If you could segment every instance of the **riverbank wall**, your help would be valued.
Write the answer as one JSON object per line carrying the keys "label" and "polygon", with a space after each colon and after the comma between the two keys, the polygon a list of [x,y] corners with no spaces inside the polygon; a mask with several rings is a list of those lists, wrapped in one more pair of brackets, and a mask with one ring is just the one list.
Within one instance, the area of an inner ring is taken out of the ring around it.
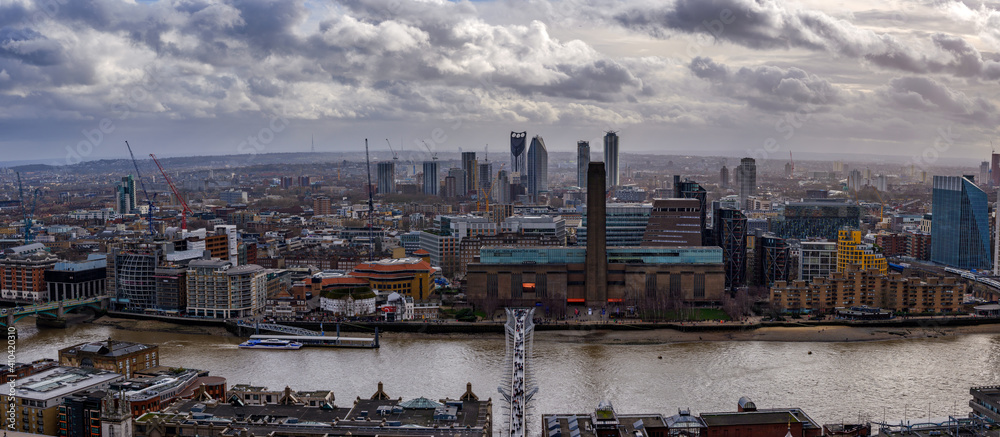
{"label": "riverbank wall", "polygon": [[[751,331],[761,328],[844,327],[873,328],[923,328],[927,329],[1000,324],[1000,318],[899,318],[890,320],[864,321],[833,320],[823,321],[741,323],[737,322],[659,323],[595,323],[557,322],[536,324],[535,331],[643,331],[668,329],[683,332],[732,332]],[[504,324],[497,322],[466,323],[462,322],[341,322],[338,329],[342,332],[374,334],[376,327],[379,332],[392,332],[426,334],[504,334]],[[234,335],[245,336],[254,334],[254,329],[223,320],[128,313],[111,311],[107,314],[111,317],[138,320],[152,320],[182,325],[222,327]],[[280,324],[318,331],[325,331],[328,335],[337,331],[337,322],[319,322],[297,321]]]}

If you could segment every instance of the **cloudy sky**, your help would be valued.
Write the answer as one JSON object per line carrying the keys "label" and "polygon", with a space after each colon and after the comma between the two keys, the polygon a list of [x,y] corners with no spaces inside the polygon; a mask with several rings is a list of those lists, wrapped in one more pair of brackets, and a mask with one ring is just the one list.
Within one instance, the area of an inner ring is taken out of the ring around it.
{"label": "cloudy sky", "polygon": [[620,131],[622,151],[786,158],[789,150],[806,157],[826,153],[893,155],[932,162],[937,156],[985,160],[991,138],[1000,145],[1000,2],[902,0],[830,1],[716,0],[503,0],[476,2],[397,0],[168,0],[137,2],[118,0],[0,0],[0,161],[37,160],[54,163],[127,156],[123,141],[128,139],[139,152],[170,156],[308,151],[312,135],[318,151],[357,151],[366,137],[381,151],[387,138],[410,154],[426,147],[439,151],[482,150],[488,143],[496,155],[506,149],[511,129],[544,136],[550,151],[571,151],[580,138],[597,142],[605,129]]}

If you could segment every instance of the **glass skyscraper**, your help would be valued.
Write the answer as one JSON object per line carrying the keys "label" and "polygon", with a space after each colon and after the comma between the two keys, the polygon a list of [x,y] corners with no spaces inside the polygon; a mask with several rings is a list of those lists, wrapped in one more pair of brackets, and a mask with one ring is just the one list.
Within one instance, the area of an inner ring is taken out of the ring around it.
{"label": "glass skyscraper", "polygon": [[607,187],[615,187],[620,185],[619,152],[619,138],[616,132],[608,131],[604,138],[604,160],[607,172]]}
{"label": "glass skyscraper", "polygon": [[511,131],[511,163],[510,172],[516,172],[520,174],[525,174],[527,170],[526,165],[527,136],[526,132],[515,132]]}
{"label": "glass skyscraper", "polygon": [[932,198],[931,247],[931,261],[953,267],[964,269],[989,269],[992,265],[987,194],[975,184],[971,176],[934,176]]}
{"label": "glass skyscraper", "polygon": [[543,139],[539,136],[535,136],[532,140],[527,155],[527,165],[528,175],[527,190],[532,202],[537,202],[539,193],[548,191],[548,180],[547,176],[548,162],[548,154]]}
{"label": "glass skyscraper", "polygon": [[439,163],[436,161],[425,161],[423,164],[423,193],[430,195],[438,195],[440,186],[439,171]]}
{"label": "glass skyscraper", "polygon": [[587,188],[587,173],[591,157],[590,152],[590,146],[588,141],[578,141],[577,150],[577,186],[583,188]]}

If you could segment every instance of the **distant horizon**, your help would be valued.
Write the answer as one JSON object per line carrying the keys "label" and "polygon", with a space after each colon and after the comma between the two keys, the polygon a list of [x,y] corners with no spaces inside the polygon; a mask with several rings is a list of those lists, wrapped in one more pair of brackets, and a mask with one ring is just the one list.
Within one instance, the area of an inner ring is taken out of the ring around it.
{"label": "distant horizon", "polygon": [[153,152],[168,156],[308,151],[314,136],[318,151],[357,150],[367,135],[373,150],[385,150],[384,137],[401,149],[457,150],[458,145],[507,149],[510,130],[543,135],[551,152],[572,151],[577,139],[590,140],[597,150],[605,130],[620,131],[622,152],[787,158],[790,151],[800,158],[913,160],[925,168],[943,162],[980,162],[989,155],[991,138],[1000,146],[1000,9],[996,2],[826,2],[818,0],[675,0],[660,1],[508,0],[406,2],[394,0],[301,0],[234,2],[211,0],[192,2],[101,0],[81,2],[0,1],[6,45],[0,60],[0,147],[7,162],[69,163],[126,156],[123,139],[134,140],[137,157]]}
{"label": "distant horizon", "polygon": [[[803,152],[794,154],[795,161],[826,162],[868,162],[887,165],[894,164],[906,165],[910,163],[912,157],[903,155],[857,155],[859,154],[842,155],[827,153]],[[741,155],[729,155],[689,153],[685,154],[672,153],[638,152],[621,151],[619,156],[642,156],[646,155],[665,156],[694,156],[708,158],[720,158],[730,160],[738,160],[749,156]],[[8,168],[40,164],[61,167],[68,165],[51,159],[0,160],[0,168]],[[952,157],[940,157],[932,167],[949,167],[978,166],[981,162],[990,160],[977,160],[972,158]],[[289,154],[296,155],[316,154],[341,155],[364,154],[364,150],[356,151],[328,151],[319,150],[315,151],[262,152],[256,155],[265,156],[272,156]],[[237,157],[250,156],[249,154],[204,154],[178,155],[155,153],[159,159],[177,159],[202,157],[209,158]],[[370,150],[372,161],[379,161],[388,159],[392,156],[388,150]],[[130,159],[126,152],[125,156],[109,157],[90,157],[81,162],[117,161]],[[438,151],[439,159],[442,154],[452,159],[460,159],[459,151]],[[506,159],[496,159],[500,152],[489,151],[489,155],[492,161],[501,162],[509,161],[509,151],[504,155]],[[575,159],[575,152],[559,150],[555,151],[549,150],[550,154],[563,154],[570,155]],[[601,153],[600,147],[595,151],[592,143],[592,157],[600,158]],[[788,162],[788,155],[779,156],[772,160],[781,162]],[[141,161],[150,159],[146,153],[135,157]],[[400,162],[411,162],[405,155],[400,153]],[[465,150],[477,152],[477,156],[482,156],[483,150]],[[730,167],[738,165],[738,161],[726,163]],[[423,158],[412,162],[424,162]],[[861,156],[865,159],[857,159]],[[764,161],[757,157],[758,161]]]}

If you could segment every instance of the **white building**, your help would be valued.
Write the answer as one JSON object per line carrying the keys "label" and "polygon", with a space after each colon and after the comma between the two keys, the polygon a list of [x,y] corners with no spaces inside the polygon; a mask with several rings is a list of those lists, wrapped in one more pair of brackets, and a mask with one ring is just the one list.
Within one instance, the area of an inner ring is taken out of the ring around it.
{"label": "white building", "polygon": [[392,321],[406,321],[415,319],[415,308],[413,298],[408,296],[404,297],[398,293],[394,292],[388,296],[386,304],[383,304],[379,309],[385,320]]}
{"label": "white building", "polygon": [[235,266],[234,262],[218,260],[194,260],[189,263],[187,273],[187,313],[194,317],[233,318],[252,317],[262,312],[265,304],[267,290],[265,269],[257,265]]}
{"label": "white building", "polygon": [[322,310],[338,315],[350,317],[364,315],[369,315],[375,313],[376,309],[376,300],[374,295],[360,299],[355,299],[349,293],[346,297],[339,299],[335,299],[323,297],[320,298],[320,306]]}
{"label": "white building", "polygon": [[220,192],[219,196],[220,200],[230,205],[235,204],[244,204],[248,202],[248,195],[245,191],[237,190],[229,190]]}

